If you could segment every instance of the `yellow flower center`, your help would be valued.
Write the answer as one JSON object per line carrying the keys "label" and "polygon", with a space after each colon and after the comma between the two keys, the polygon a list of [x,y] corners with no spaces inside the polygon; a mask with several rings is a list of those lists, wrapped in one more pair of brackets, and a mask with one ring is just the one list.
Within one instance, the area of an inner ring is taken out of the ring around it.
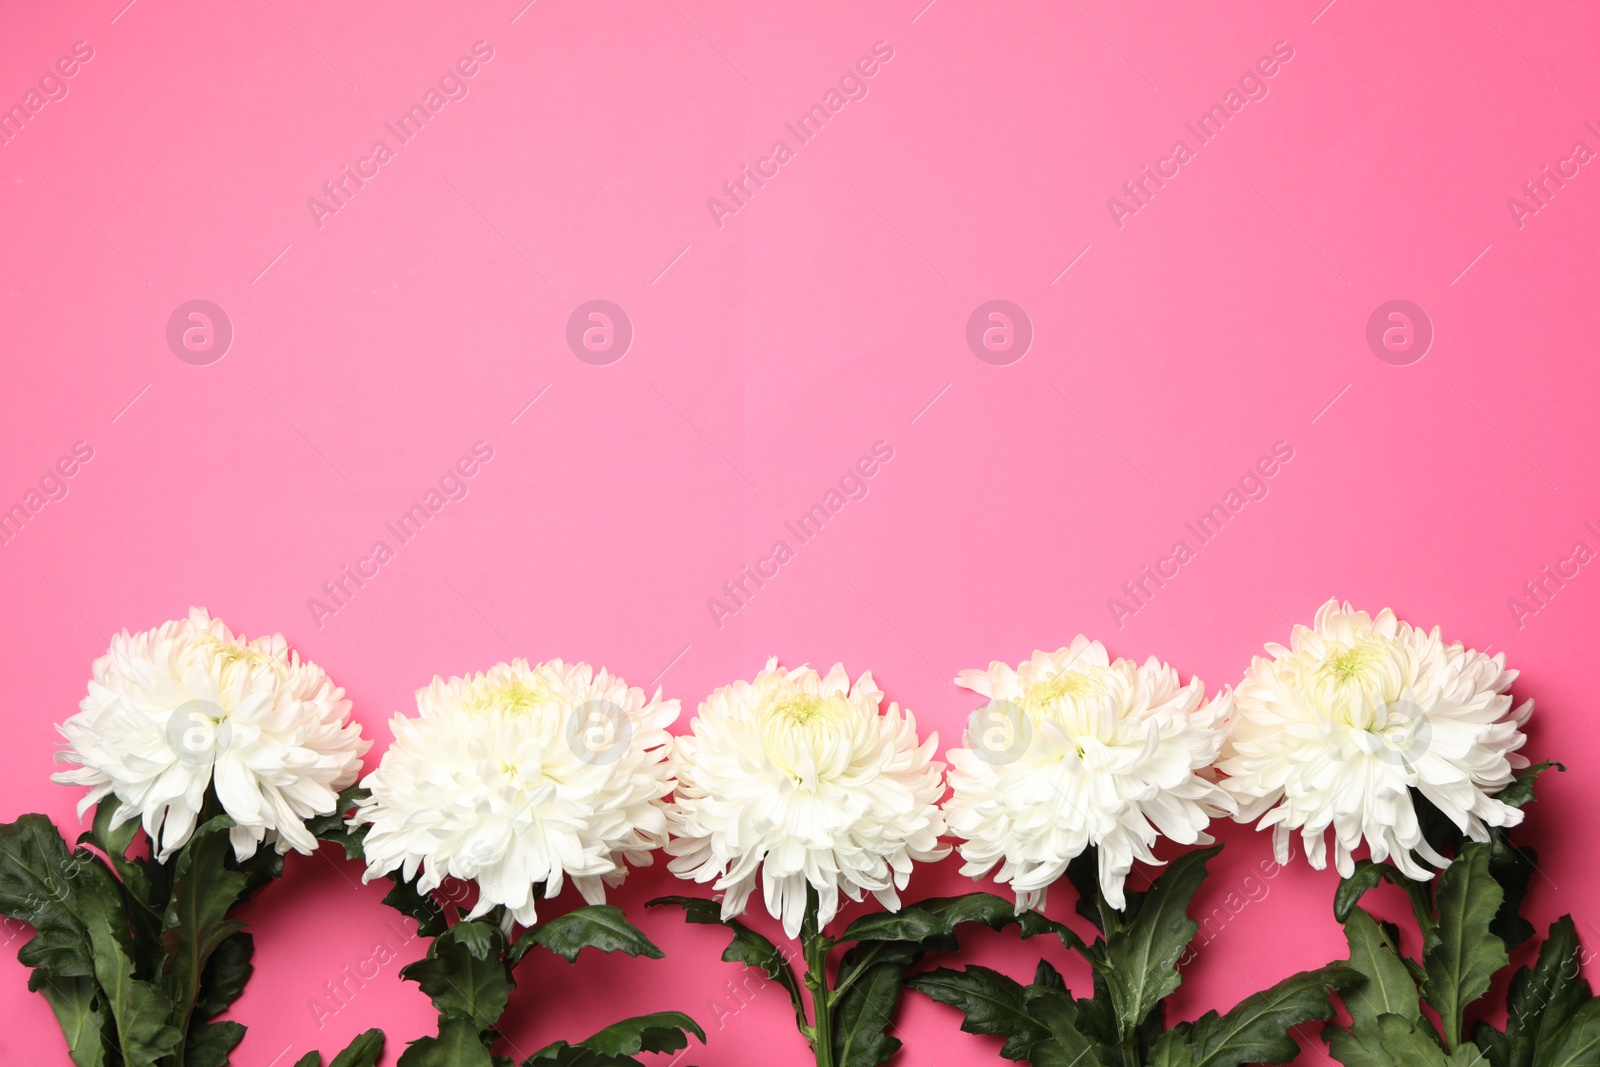
{"label": "yellow flower center", "polygon": [[847,727],[854,707],[844,695],[822,696],[792,689],[778,696],[767,704],[761,715],[761,734],[763,750],[775,766],[799,785],[817,784],[806,780],[804,769],[809,759],[820,779],[826,773],[830,755],[837,756],[837,748],[828,742]]}
{"label": "yellow flower center", "polygon": [[515,713],[527,713],[556,701],[558,696],[541,680],[535,679],[532,683],[520,677],[516,677],[493,687],[474,687],[475,691],[463,703],[463,708],[471,712],[482,713],[494,710]]}

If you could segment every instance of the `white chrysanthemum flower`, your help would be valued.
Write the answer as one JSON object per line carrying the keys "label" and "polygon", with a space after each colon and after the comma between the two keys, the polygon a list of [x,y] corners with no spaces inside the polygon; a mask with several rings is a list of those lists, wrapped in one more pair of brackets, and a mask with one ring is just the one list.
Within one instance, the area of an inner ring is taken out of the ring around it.
{"label": "white chrysanthemum flower", "polygon": [[248,858],[263,842],[309,854],[317,845],[304,820],[336,811],[338,792],[358,779],[361,756],[371,745],[349,719],[350,703],[320,667],[290,651],[281,635],[247,641],[197,607],[186,617],[136,635],[123,630],[112,639],[108,653],[95,662],[88,692],[78,711],[58,728],[69,744],[56,758],[79,767],[53,776],[58,783],[90,786],[78,809],[80,815],[109,794],[118,798],[117,825],[139,817],[163,862],[189,841],[212,787],[223,811],[235,821],[229,837],[238,858]]}
{"label": "white chrysanthemum flower", "polygon": [[823,677],[808,666],[785,671],[773,657],[755,678],[717,689],[701,705],[691,733],[676,739],[673,760],[678,792],[670,812],[672,873],[723,890],[722,917],[742,914],[760,869],[767,907],[791,938],[798,935],[805,915],[808,884],[818,892],[818,922],[824,926],[836,916],[841,892],[857,902],[869,891],[889,910],[897,910],[914,862],[935,861],[949,852],[938,843],[944,824],[936,803],[943,791],[941,762],[934,759],[937,735],[919,743],[913,716],[892,703],[880,714],[882,695],[867,672],[852,686],[841,663]]}
{"label": "white chrysanthemum flower", "polygon": [[418,716],[396,715],[390,723],[396,739],[363,784],[372,794],[362,802],[352,824],[371,824],[365,840],[368,880],[396,871],[428,893],[449,876],[477,883],[480,896],[468,917],[475,918],[502,904],[508,921],[530,926],[536,921],[535,886],[542,885],[546,899],[556,896],[569,876],[588,903],[603,903],[606,884],[618,885],[627,874],[623,861],[645,866],[666,839],[665,800],[672,788],[666,761],[671,739],[665,728],[677,719],[679,702],[652,697],[603,670],[556,660],[532,666],[520,659],[465,678],[439,679],[417,692]]}
{"label": "white chrysanthemum flower", "polygon": [[980,878],[999,865],[996,881],[1011,884],[1019,912],[1044,906],[1047,888],[1091,845],[1098,849],[1099,881],[1107,901],[1120,910],[1125,904],[1123,885],[1135,859],[1158,864],[1150,848],[1161,835],[1181,844],[1210,843],[1206,830],[1212,817],[1233,812],[1233,802],[1207,775],[1226,738],[1227,692],[1207,701],[1199,679],[1181,686],[1175,669],[1151,656],[1142,666],[1125,659],[1111,660],[1102,644],[1079,635],[1070,646],[1051,653],[1039,651],[1015,669],[995,661],[986,671],[964,670],[955,681],[991,701],[973,715],[962,748],[949,751],[951,795],[944,808],[951,833],[962,839],[963,874]]}
{"label": "white chrysanthemum flower", "polygon": [[1487,826],[1510,827],[1522,821],[1521,811],[1492,799],[1528,761],[1516,753],[1526,740],[1521,730],[1532,710],[1531,700],[1514,709],[1508,692],[1518,672],[1505,670],[1503,654],[1491,657],[1400,621],[1386,608],[1375,617],[1332,599],[1318,611],[1313,627],[1294,626],[1289,647],[1268,644],[1269,658],[1256,657],[1235,696],[1235,720],[1220,768],[1229,776],[1223,785],[1241,801],[1241,822],[1263,816],[1260,828],[1273,827],[1278,862],[1288,862],[1291,832],[1299,829],[1310,864],[1319,870],[1326,866],[1326,830],[1334,829],[1335,867],[1345,877],[1353,871],[1352,852],[1365,840],[1374,861],[1390,861],[1414,879],[1433,875],[1412,853],[1441,868],[1448,862],[1423,839],[1410,790],[1417,790],[1473,840],[1486,840]]}

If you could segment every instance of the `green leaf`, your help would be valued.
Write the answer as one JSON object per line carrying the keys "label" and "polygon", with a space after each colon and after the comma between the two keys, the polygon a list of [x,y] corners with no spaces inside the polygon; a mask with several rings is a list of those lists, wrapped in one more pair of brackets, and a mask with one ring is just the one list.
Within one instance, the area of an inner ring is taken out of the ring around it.
{"label": "green leaf", "polygon": [[[905,985],[941,1003],[963,1012],[962,1030],[969,1033],[1002,1037],[1006,1039],[1000,1051],[1002,1058],[1025,1061],[1034,1045],[1051,1035],[1046,1024],[1029,1013],[1025,1002],[1026,990],[1022,985],[1005,975],[982,966],[970,965],[964,971],[942,968],[912,977]],[[1064,986],[1035,982],[1037,986],[1065,992]],[[1041,960],[1041,969],[1050,966]]]}
{"label": "green leaf", "polygon": [[374,1028],[357,1035],[333,1060],[329,1067],[374,1067],[382,1054],[385,1042],[384,1031]]}
{"label": "green leaf", "polygon": [[1108,937],[1104,951],[1105,973],[1121,1032],[1129,1033],[1148,1016],[1158,1003],[1177,988],[1181,980],[1175,964],[1198,930],[1198,923],[1188,917],[1185,910],[1206,874],[1206,863],[1220,851],[1220,846],[1186,853],[1171,862],[1123,926]]}
{"label": "green leaf", "polygon": [[886,1033],[895,1012],[906,973],[923,954],[917,942],[896,941],[862,941],[845,953],[841,961],[835,993],[838,998],[833,1008],[834,1036],[834,1063],[839,1067],[876,1067],[889,1061],[901,1045],[900,1041]]}
{"label": "green leaf", "polygon": [[243,1039],[246,1029],[243,1024],[232,1020],[210,1023],[199,1023],[192,1028],[185,1049],[185,1067],[226,1067],[231,1052]]}
{"label": "green leaf", "polygon": [[1507,1059],[1511,1067],[1528,1067],[1533,1061],[1533,1049],[1553,1049],[1562,1031],[1578,1009],[1592,998],[1590,986],[1579,974],[1580,948],[1575,926],[1570,916],[1564,916],[1553,923],[1532,967],[1519,968],[1510,983],[1507,996],[1507,1036],[1513,1049]]}
{"label": "green leaf", "polygon": [[200,826],[178,854],[174,869],[173,897],[164,917],[162,940],[165,956],[161,974],[161,987],[174,1006],[177,1020],[185,1025],[198,999],[201,976],[215,948],[241,929],[244,923],[227,917],[246,887],[247,876],[229,866],[233,851],[228,832],[235,822],[225,814],[211,819]]}
{"label": "green leaf", "polygon": [[321,1054],[314,1050],[305,1054],[295,1063],[294,1067],[321,1067]]}
{"label": "green leaf", "polygon": [[1100,941],[1096,940],[1096,947],[1089,946],[1078,934],[1065,924],[1051,919],[1036,911],[1027,911],[1018,917],[1021,938],[1026,939],[1045,933],[1051,933],[1057,936],[1068,949],[1078,952],[1094,965],[1100,961]]}
{"label": "green leaf", "polygon": [[1079,1017],[1079,1004],[1063,991],[1034,986],[1026,990],[1023,1009],[1045,1026],[1048,1036],[1032,1046],[1029,1052],[1029,1061],[1032,1067],[1091,1067],[1098,1062],[1096,1043],[1083,1033]]}
{"label": "green leaf", "polygon": [[1060,974],[1048,960],[1041,958],[1037,964],[1032,985],[1066,991],[1065,981]]}
{"label": "green leaf", "polygon": [[415,881],[404,881],[398,871],[389,876],[394,884],[382,902],[416,921],[418,935],[424,937],[436,937],[444,933],[448,926],[443,907],[429,894],[420,893],[416,888]]}
{"label": "green leaf", "polygon": [[[485,923],[459,923],[432,941],[425,958],[408,965],[400,973],[402,978],[417,982],[432,1001],[443,1020],[461,1020],[469,1022],[479,1031],[487,1030],[495,1025],[504,1011],[514,984],[508,967],[502,957],[504,942],[499,930]],[[487,947],[484,941],[484,931],[488,932]]]}
{"label": "green leaf", "polygon": [[366,824],[352,829],[347,824],[347,819],[359,801],[370,795],[369,791],[358,785],[349,787],[339,794],[334,811],[325,815],[314,816],[306,821],[307,829],[318,839],[343,846],[347,860],[364,859],[364,839],[369,828]]}
{"label": "green leaf", "polygon": [[1489,867],[1491,875],[1501,886],[1504,896],[1490,929],[1505,945],[1508,952],[1524,942],[1535,933],[1533,925],[1519,913],[1538,860],[1535,852],[1517,847],[1503,831],[1496,829],[1490,832],[1489,848],[1490,858]]}
{"label": "green leaf", "polygon": [[952,934],[957,925],[968,922],[979,922],[993,929],[999,929],[1018,920],[1012,903],[990,893],[975,892],[954,897],[934,898],[906,906],[894,913],[884,912],[864,916],[849,925],[837,939],[842,942],[891,941],[924,942],[934,938]]}
{"label": "green leaf", "polygon": [[704,1044],[705,1034],[696,1022],[686,1014],[674,1011],[665,1011],[627,1019],[607,1027],[579,1043],[584,1048],[606,1055],[629,1056],[639,1053],[672,1053],[689,1046],[688,1036],[692,1034]]}
{"label": "green leaf", "polygon": [[495,1063],[483,1038],[472,1022],[458,1018],[447,1018],[440,1021],[439,1035],[432,1037],[425,1037],[412,1042],[396,1062],[396,1067],[495,1067]]}
{"label": "green leaf", "polygon": [[1345,922],[1345,932],[1350,951],[1348,966],[1362,978],[1361,983],[1344,991],[1342,998],[1354,1022],[1375,1021],[1379,1015],[1394,1014],[1412,1023],[1421,1017],[1417,986],[1386,932],[1365,910],[1354,908]]}
{"label": "green leaf", "polygon": [[202,974],[199,996],[194,1007],[197,1018],[208,1019],[220,1014],[240,996],[253,971],[253,938],[248,932],[239,931],[222,940],[213,952]]}
{"label": "green leaf", "polygon": [[18,952],[19,961],[61,977],[93,975],[94,964],[85,922],[76,900],[75,874],[81,862],[70,852],[53,824],[44,815],[26,814],[11,823],[0,825],[0,913],[33,926],[35,934]]}
{"label": "green leaf", "polygon": [[1152,1046],[1148,1062],[1150,1067],[1194,1067],[1194,1054],[1188,1043],[1188,1030],[1176,1028],[1162,1035]]}
{"label": "green leaf", "polygon": [[1079,915],[1091,923],[1103,936],[1106,932],[1108,917],[1099,906],[1101,895],[1098,870],[1098,850],[1091,846],[1068,863],[1066,873],[1077,894],[1075,909]]}
{"label": "green leaf", "polygon": [[622,952],[635,957],[662,958],[665,954],[627,919],[621,909],[610,905],[592,905],[581,907],[547,921],[523,937],[512,948],[512,963],[516,963],[532,944],[542,945],[572,963],[583,948],[594,948],[607,953]]}
{"label": "green leaf", "polygon": [[1336,920],[1342,924],[1346,922],[1351,912],[1366,893],[1385,880],[1403,887],[1406,879],[1399,870],[1386,863],[1376,863],[1369,859],[1356,860],[1354,871],[1349,877],[1341,879],[1334,896],[1334,912]]}
{"label": "green leaf", "polygon": [[1357,973],[1337,963],[1319,969],[1296,974],[1248,997],[1223,1016],[1210,1011],[1194,1023],[1189,1042],[1193,1051],[1194,1067],[1236,1067],[1255,1063],[1278,1064],[1293,1060],[1301,1050],[1289,1029],[1308,1021],[1332,1019],[1335,1010],[1329,998],[1332,991],[1347,989],[1361,979]]}
{"label": "green leaf", "polygon": [[1535,1063],[1537,1067],[1593,1067],[1600,1062],[1600,1000],[1591,999],[1580,1007],[1570,1018],[1566,1026],[1549,1050],[1541,1048]]}
{"label": "green leaf", "polygon": [[85,976],[52,978],[45,970],[35,969],[30,976],[29,989],[42,993],[54,1013],[66,1039],[70,1056],[76,1067],[104,1067],[107,1063],[107,1020],[101,1007],[98,984],[90,977]]}
{"label": "green leaf", "polygon": [[1509,962],[1505,944],[1488,929],[1503,901],[1504,892],[1489,872],[1490,852],[1487,843],[1469,843],[1441,875],[1435,898],[1438,920],[1435,943],[1424,953],[1423,997],[1441,1016],[1447,1048],[1456,1048],[1462,1041],[1465,1009],[1488,990],[1495,973]]}
{"label": "green leaf", "polygon": [[1538,779],[1546,771],[1553,767],[1564,773],[1567,768],[1559,762],[1547,760],[1530,766],[1515,773],[1513,782],[1493,798],[1511,807],[1521,808],[1535,800],[1534,790]]}
{"label": "green leaf", "polygon": [[[1434,1039],[1400,1016],[1385,1015],[1349,1030],[1335,1029],[1328,1031],[1330,1051],[1335,1059],[1346,1067],[1455,1067]],[[1479,1055],[1476,1050],[1470,1050],[1474,1056]]]}

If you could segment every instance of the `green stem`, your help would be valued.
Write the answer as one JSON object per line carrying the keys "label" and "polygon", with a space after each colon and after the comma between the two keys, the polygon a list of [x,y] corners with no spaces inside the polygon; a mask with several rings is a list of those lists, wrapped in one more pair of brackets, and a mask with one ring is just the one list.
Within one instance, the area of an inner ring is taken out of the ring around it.
{"label": "green stem", "polygon": [[807,1036],[813,1048],[817,1067],[835,1067],[833,1011],[836,994],[828,988],[827,959],[833,943],[820,928],[817,919],[819,905],[816,890],[808,886],[806,911],[801,933],[802,945],[806,967],[804,981],[812,996],[812,1024],[808,1029]]}

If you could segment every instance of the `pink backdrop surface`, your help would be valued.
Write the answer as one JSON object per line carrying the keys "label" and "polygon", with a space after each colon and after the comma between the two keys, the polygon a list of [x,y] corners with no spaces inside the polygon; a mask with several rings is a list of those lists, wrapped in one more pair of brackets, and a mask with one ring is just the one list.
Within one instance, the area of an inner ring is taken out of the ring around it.
{"label": "pink backdrop surface", "polygon": [[[461,4],[7,0],[0,12],[0,106],[14,105],[0,150],[1,506],[24,508],[0,546],[5,726],[0,814],[42,809],[72,834],[76,792],[49,783],[55,724],[72,712],[112,631],[148,628],[198,603],[248,634],[278,630],[348,689],[378,755],[418,685],[511,657],[589,659],[685,701],[757,669],[767,656],[868,670],[948,746],[974,704],[954,673],[1089,635],[1222,686],[1332,594],[1508,655],[1537,706],[1529,753],[1566,759],[1573,771],[1548,782],[1525,836],[1544,852],[1529,908],[1541,924],[1568,910],[1600,945],[1600,887],[1591,832],[1598,577],[1573,549],[1600,549],[1593,322],[1600,144],[1599,12],[1580,2],[1241,0],[1194,10],[1127,0],[981,5],[964,0],[814,1],[749,10],[713,0],[470,0]],[[355,865],[303,857],[248,912],[259,945],[236,1064],[280,1067],[377,1024],[397,1051],[433,1024],[426,998],[395,972],[423,950]],[[531,959],[507,1021],[513,1052],[580,1035],[627,1012],[682,1008],[707,1026],[711,1043],[682,1061],[712,1067],[810,1062],[780,992],[733,998],[721,932],[635,911],[667,959]],[[1176,1004],[1189,1018],[1343,951],[1329,908],[1336,876],[1295,864],[1205,939]],[[24,933],[8,925],[0,966],[0,1059],[64,1066],[64,1044],[14,956]],[[959,1033],[956,1014],[912,995],[897,1022],[907,1065],[996,1063],[997,1041]],[[1270,853],[1265,836],[1232,826],[1199,906],[1215,910]],[[1061,949],[984,933],[970,958],[1024,976],[1042,951],[1082,983]],[[614,899],[630,908],[678,886],[661,867],[637,873]],[[326,996],[348,968],[370,974],[378,944],[398,956],[344,1000]],[[961,890],[953,859],[918,875],[911,896]],[[385,524],[434,501],[426,526],[403,544]],[[833,502],[826,526],[803,544],[784,524]],[[1185,524],[1232,502],[1224,528],[1204,542]],[[493,456],[460,484],[440,479],[475,448]],[[182,337],[191,300],[205,300],[212,330]],[[349,566],[369,576],[337,601],[323,591]],[[724,591],[749,566],[769,573],[735,602]],[[893,456],[860,481],[840,480],[875,449]],[[612,302],[606,322],[572,317],[593,299]],[[1277,449],[1272,478],[1245,477]]]}

